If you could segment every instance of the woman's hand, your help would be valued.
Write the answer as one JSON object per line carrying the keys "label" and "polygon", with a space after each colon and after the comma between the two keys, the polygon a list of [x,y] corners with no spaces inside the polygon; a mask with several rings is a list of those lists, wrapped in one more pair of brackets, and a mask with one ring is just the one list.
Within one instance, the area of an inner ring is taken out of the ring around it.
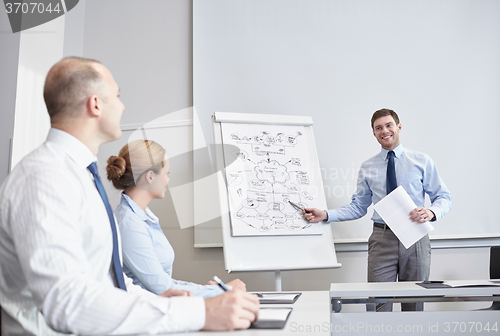
{"label": "woman's hand", "polygon": [[226,284],[229,285],[233,287],[233,290],[237,290],[246,291],[246,284],[239,279],[235,279],[231,281]]}
{"label": "woman's hand", "polygon": [[192,292],[184,290],[170,289],[158,295],[164,297],[183,296],[193,296]]}

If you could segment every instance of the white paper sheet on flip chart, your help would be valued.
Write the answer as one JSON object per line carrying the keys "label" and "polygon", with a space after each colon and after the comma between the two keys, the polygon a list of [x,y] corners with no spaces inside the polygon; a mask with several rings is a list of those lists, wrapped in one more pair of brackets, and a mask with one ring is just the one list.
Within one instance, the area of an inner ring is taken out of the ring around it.
{"label": "white paper sheet on flip chart", "polygon": [[401,185],[375,205],[374,208],[393,232],[407,249],[434,229],[434,228],[429,222],[421,223],[411,221],[409,214],[416,206],[411,198]]}

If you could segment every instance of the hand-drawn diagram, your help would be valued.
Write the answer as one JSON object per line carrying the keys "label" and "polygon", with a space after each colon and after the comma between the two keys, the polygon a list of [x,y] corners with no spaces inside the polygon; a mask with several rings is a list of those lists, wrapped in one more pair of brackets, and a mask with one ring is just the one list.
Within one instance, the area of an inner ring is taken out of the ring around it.
{"label": "hand-drawn diagram", "polygon": [[289,201],[296,203],[302,207],[313,207],[318,188],[315,184],[315,179],[311,178],[307,137],[303,136],[304,126],[275,126],[251,124],[222,124],[223,143],[237,146],[239,150],[224,153],[226,162],[235,161],[226,168],[226,175],[233,236],[268,235],[298,235],[321,234],[320,224],[310,224],[303,218],[301,213],[292,207]]}

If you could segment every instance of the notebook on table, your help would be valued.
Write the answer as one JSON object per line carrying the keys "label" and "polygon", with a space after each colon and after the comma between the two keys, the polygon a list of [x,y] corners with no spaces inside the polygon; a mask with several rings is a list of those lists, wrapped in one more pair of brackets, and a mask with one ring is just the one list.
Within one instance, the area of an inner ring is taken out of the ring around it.
{"label": "notebook on table", "polygon": [[282,329],[286,324],[288,318],[293,308],[270,308],[264,307],[266,308],[260,308],[259,313],[259,319],[251,324],[250,328],[259,329]]}

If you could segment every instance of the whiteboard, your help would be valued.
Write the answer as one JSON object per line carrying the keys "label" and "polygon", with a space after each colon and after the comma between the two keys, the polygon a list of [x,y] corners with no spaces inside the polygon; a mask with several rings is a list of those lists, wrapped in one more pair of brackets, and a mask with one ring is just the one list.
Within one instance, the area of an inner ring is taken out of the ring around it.
{"label": "whiteboard", "polygon": [[[193,0],[193,71],[194,101],[205,137],[210,140],[212,131],[210,117],[216,111],[258,111],[263,114],[309,115],[314,118],[317,149],[328,208],[333,209],[348,204],[355,189],[357,173],[362,163],[380,151],[380,146],[373,136],[370,124],[371,113],[381,108],[391,108],[399,114],[403,127],[400,137],[406,148],[426,153],[435,161],[440,174],[453,196],[453,207],[447,216],[435,223],[431,240],[460,239],[459,244],[468,244],[463,240],[500,236],[500,226],[495,212],[500,188],[500,179],[495,178],[495,167],[500,166],[500,156],[495,155],[500,139],[497,127],[500,123],[500,68],[497,63],[500,58],[500,1],[441,0],[369,0],[335,1],[214,0],[209,2]],[[366,242],[372,230],[371,216],[374,211],[370,208],[366,216],[358,220],[331,224],[335,242]]]}
{"label": "whiteboard", "polygon": [[[342,266],[337,261],[333,239],[329,224],[315,224],[315,235],[295,235],[233,236],[231,228],[231,220],[232,212],[228,211],[229,193],[232,189],[228,181],[225,177],[219,184],[223,246],[226,271],[253,271],[286,270],[323,268],[333,268]],[[251,134],[257,129],[266,131],[270,134],[277,134],[289,127],[299,127],[303,132],[302,136],[307,139],[307,152],[302,153],[302,158],[310,163],[309,172],[319,170],[318,158],[316,152],[311,118],[305,117],[216,112],[213,117],[214,142],[216,146],[215,159],[218,170],[225,172],[224,177],[231,176],[232,166],[225,166],[225,155],[232,154],[226,151],[227,146],[224,142],[224,134],[223,130],[225,126],[232,130],[236,129],[245,134]],[[319,207],[326,205],[320,178],[319,180],[320,187],[314,196]],[[234,133],[229,132],[226,136]]]}

